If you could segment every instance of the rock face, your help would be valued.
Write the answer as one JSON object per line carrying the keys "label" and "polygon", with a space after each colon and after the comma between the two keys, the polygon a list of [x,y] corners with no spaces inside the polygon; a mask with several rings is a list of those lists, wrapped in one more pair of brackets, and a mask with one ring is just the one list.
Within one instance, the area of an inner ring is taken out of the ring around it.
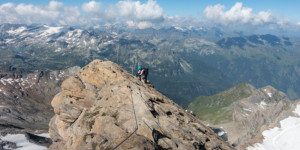
{"label": "rock face", "polygon": [[261,133],[266,129],[279,125],[279,121],[293,114],[292,112],[295,108],[292,101],[290,101],[284,93],[279,91],[272,87],[268,86],[258,89],[247,83],[243,83],[213,96],[204,96],[197,99],[189,105],[189,109],[193,111],[199,119],[204,120],[214,128],[220,128],[226,132],[228,138],[228,142],[235,146],[238,149],[244,149],[249,145],[262,141],[262,137]]}
{"label": "rock face", "polygon": [[60,86],[63,80],[70,76],[75,74],[80,68],[78,67],[73,67],[65,70],[55,71],[43,71],[32,73],[13,72],[13,69],[8,72],[0,72],[0,126],[9,127],[15,127],[28,129],[30,128],[35,130],[40,129],[48,130],[48,125],[49,121],[53,115],[53,110],[50,104],[52,98],[60,91],[61,91]]}
{"label": "rock face", "polygon": [[[201,123],[193,116],[185,111],[172,101],[154,89],[148,86],[117,65],[109,61],[96,60],[80,70],[75,76],[69,78],[62,83],[62,92],[58,93],[53,99],[51,103],[54,109],[55,115],[50,122],[50,130],[49,132],[53,142],[49,149],[112,149],[128,137],[128,139],[117,148],[120,149],[201,149],[234,149],[216,135],[212,130]],[[135,134],[133,132],[137,129]]]}
{"label": "rock face", "polygon": [[262,136],[261,133],[265,130],[271,127],[277,126],[281,120],[286,118],[292,115],[292,111],[296,108],[295,107],[292,102],[287,97],[284,93],[277,90],[270,86],[265,87],[260,89],[255,90],[249,97],[241,100],[233,104],[234,106],[233,120],[244,128],[244,130],[238,130],[240,136],[235,142],[240,144],[238,149],[243,149],[250,143],[257,142],[257,140],[261,140]]}

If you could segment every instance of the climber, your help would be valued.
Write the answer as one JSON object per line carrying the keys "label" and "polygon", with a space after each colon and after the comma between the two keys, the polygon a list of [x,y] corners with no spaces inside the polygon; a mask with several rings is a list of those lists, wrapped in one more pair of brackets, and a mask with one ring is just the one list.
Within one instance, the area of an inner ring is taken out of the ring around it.
{"label": "climber", "polygon": [[144,82],[147,83],[148,69],[149,68],[142,68],[142,66],[138,66],[138,72],[136,74],[137,78],[138,76],[140,81],[141,80],[141,76],[144,75]]}

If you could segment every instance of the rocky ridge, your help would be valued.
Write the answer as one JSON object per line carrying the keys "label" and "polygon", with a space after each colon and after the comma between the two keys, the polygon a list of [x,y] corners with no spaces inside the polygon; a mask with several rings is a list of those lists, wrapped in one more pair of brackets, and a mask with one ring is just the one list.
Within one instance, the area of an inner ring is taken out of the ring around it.
{"label": "rocky ridge", "polygon": [[[215,128],[222,128],[226,133],[228,137],[228,141],[238,149],[245,149],[249,145],[261,141],[263,137],[261,133],[265,130],[274,126],[278,126],[281,120],[290,116],[293,116],[293,111],[295,108],[293,102],[288,99],[286,95],[282,92],[277,90],[271,86],[267,86],[259,89],[257,89],[251,85],[246,83],[241,84],[236,86],[214,96],[206,97],[201,97],[197,100],[190,104],[190,109],[194,111],[197,116],[202,120],[203,113],[201,110],[206,109],[212,109],[219,108],[214,112],[208,114],[210,118],[209,119],[203,119],[211,126]],[[194,109],[201,105],[201,103],[203,108],[199,111],[199,109]],[[208,99],[210,103],[205,103]]]}
{"label": "rocky ridge", "polygon": [[80,68],[78,67],[73,67],[64,70],[54,71],[42,71],[31,73],[25,73],[21,71],[14,71],[18,69],[11,68],[7,71],[1,71],[0,74],[0,128],[10,127],[24,129],[32,129],[36,130],[41,129],[47,130],[49,121],[53,115],[53,110],[50,104],[52,98],[61,90],[60,86],[63,80],[72,75],[76,73]]}
{"label": "rocky ridge", "polygon": [[[265,87],[260,89],[255,90],[249,97],[241,100],[233,104],[234,105],[233,119],[236,123],[238,122],[244,129],[240,130],[239,133],[241,136],[237,139],[236,143],[240,143],[240,147],[243,149],[244,145],[247,145],[249,139],[256,140],[255,136],[260,135],[265,130],[269,128],[279,124],[282,119],[286,118],[292,114],[291,108],[293,103],[287,97],[284,93],[277,90],[270,86]],[[240,132],[244,130],[246,132]]]}
{"label": "rocky ridge", "polygon": [[[62,83],[62,92],[58,93],[53,99],[51,103],[54,109],[55,115],[50,122],[50,130],[49,132],[53,142],[49,149],[112,149],[132,134],[132,136],[118,147],[118,149],[234,149],[216,135],[212,130],[204,125],[192,115],[186,112],[171,100],[139,80],[117,65],[109,61],[95,60],[88,65],[84,67],[74,76],[69,78]],[[136,134],[133,133],[136,128]]]}
{"label": "rocky ridge", "polygon": [[286,95],[282,92],[277,90],[271,86],[266,86],[266,87],[255,90],[250,97],[241,100],[235,103],[234,110],[233,118],[235,122],[239,122],[244,128],[246,132],[240,132],[240,134],[244,134],[244,136],[237,139],[237,143],[241,143],[239,147],[243,149],[249,145],[253,144],[253,142],[261,141],[263,136],[262,135],[263,131],[276,126],[280,126],[280,121],[291,116],[296,115],[292,112],[295,110],[296,104],[289,100]]}

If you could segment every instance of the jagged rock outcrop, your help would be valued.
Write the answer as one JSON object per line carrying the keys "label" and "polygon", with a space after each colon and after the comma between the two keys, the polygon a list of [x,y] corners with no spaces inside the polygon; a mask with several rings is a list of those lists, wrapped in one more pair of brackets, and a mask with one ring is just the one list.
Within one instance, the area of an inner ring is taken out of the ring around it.
{"label": "jagged rock outcrop", "polygon": [[241,100],[234,104],[235,106],[234,113],[233,117],[236,122],[240,122],[242,126],[246,129],[245,132],[239,132],[241,136],[237,139],[236,143],[240,143],[239,149],[245,149],[248,145],[258,141],[262,140],[262,132],[267,129],[279,125],[280,121],[290,116],[294,115],[293,111],[295,108],[292,101],[289,100],[286,95],[282,92],[277,90],[271,86],[267,86],[262,88],[255,90],[250,97]]}
{"label": "jagged rock outcrop", "polygon": [[49,132],[53,142],[49,149],[112,149],[133,133],[137,122],[138,128],[135,135],[134,134],[118,147],[118,149],[189,149],[234,149],[216,135],[212,130],[204,125],[193,116],[185,111],[172,101],[157,91],[136,78],[117,65],[109,61],[95,60],[83,68],[74,76],[69,78],[62,83],[62,87],[63,91],[57,94],[53,99],[51,103],[54,109],[55,115],[50,122],[50,130]]}

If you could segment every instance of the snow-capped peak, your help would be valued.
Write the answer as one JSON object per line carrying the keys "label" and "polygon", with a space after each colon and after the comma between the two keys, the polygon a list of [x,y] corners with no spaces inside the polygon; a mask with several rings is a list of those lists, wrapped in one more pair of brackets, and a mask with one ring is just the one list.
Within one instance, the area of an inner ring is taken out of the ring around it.
{"label": "snow-capped peak", "polygon": [[25,27],[23,26],[20,27],[14,30],[13,29],[8,31],[7,32],[7,33],[12,34],[19,34],[28,28]]}
{"label": "snow-capped peak", "polygon": [[182,28],[177,26],[173,27],[177,30],[184,31],[186,31]]}
{"label": "snow-capped peak", "polygon": [[44,32],[44,35],[48,35],[55,34],[61,32],[62,27],[55,27],[45,26],[47,28]]}
{"label": "snow-capped peak", "polygon": [[272,97],[272,93],[267,89],[264,89],[264,92],[271,98]]}

